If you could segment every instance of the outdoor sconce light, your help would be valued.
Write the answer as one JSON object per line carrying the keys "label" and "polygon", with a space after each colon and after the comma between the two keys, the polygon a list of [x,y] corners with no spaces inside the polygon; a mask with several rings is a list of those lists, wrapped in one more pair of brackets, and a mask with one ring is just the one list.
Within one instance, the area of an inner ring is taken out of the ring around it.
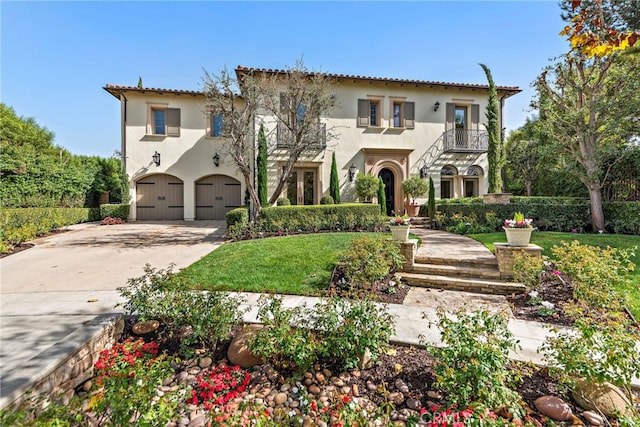
{"label": "outdoor sconce light", "polygon": [[216,167],[219,167],[220,159],[220,157],[218,153],[216,152],[212,159],[213,159],[213,162]]}
{"label": "outdoor sconce light", "polygon": [[440,104],[437,100],[436,103],[434,105],[434,111],[437,111],[439,108]]}
{"label": "outdoor sconce light", "polygon": [[352,182],[353,182],[356,175],[358,171],[357,167],[352,163],[350,167],[349,168],[349,181]]}
{"label": "outdoor sconce light", "polygon": [[427,178],[428,176],[428,168],[426,164],[420,168],[420,178],[423,179]]}
{"label": "outdoor sconce light", "polygon": [[153,161],[154,162],[156,166],[160,166],[161,160],[161,154],[156,151],[153,155],[152,157]]}

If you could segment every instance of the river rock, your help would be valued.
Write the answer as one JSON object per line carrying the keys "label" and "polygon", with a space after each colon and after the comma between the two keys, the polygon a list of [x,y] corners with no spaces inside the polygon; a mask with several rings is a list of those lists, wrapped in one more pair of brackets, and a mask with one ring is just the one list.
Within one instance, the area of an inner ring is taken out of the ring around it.
{"label": "river rock", "polygon": [[564,421],[571,420],[573,416],[571,408],[564,400],[554,396],[547,395],[540,397],[533,402],[539,412],[557,421]]}
{"label": "river rock", "polygon": [[593,411],[586,411],[582,413],[582,414],[585,419],[590,425],[598,427],[603,426],[605,425],[605,421],[603,417]]}
{"label": "river rock", "polygon": [[288,396],[286,393],[282,392],[275,394],[274,401],[276,405],[277,406],[282,405],[287,401],[288,397]]}
{"label": "river rock", "polygon": [[261,327],[260,325],[252,325],[244,328],[238,333],[234,337],[229,346],[227,357],[232,364],[238,365],[242,368],[246,369],[262,363],[261,359],[254,355],[248,347],[247,344],[248,340],[254,336]]}
{"label": "river rock", "polygon": [[601,412],[607,416],[614,416],[617,414],[628,416],[632,416],[632,405],[622,390],[613,384],[608,382],[600,383],[594,383],[583,380],[578,380],[575,386],[572,390],[572,396],[578,405],[586,410]]}

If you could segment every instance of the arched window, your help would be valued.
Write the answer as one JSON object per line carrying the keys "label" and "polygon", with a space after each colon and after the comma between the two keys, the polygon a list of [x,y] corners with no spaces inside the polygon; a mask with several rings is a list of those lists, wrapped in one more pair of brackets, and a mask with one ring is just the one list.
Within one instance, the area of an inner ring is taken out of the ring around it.
{"label": "arched window", "polygon": [[451,176],[458,175],[458,171],[457,170],[454,166],[446,165],[441,170],[441,175],[447,176]]}
{"label": "arched window", "polygon": [[467,175],[470,176],[483,176],[484,174],[483,170],[480,166],[474,165],[468,168]]}

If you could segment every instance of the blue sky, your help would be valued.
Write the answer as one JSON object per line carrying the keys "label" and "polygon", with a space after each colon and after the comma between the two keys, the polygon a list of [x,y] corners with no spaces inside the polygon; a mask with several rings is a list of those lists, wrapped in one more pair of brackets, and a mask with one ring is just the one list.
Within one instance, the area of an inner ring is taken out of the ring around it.
{"label": "blue sky", "polygon": [[42,2],[2,0],[0,4],[1,24],[1,64],[0,99],[22,116],[31,117],[56,134],[55,143],[77,154],[110,156],[120,147],[119,102],[101,88],[106,84],[137,85],[139,75],[147,87],[199,90],[204,69],[215,74],[224,68],[232,70],[238,65],[262,68],[287,68],[301,58],[310,70],[355,75],[487,84],[479,62],[488,65],[498,85],[520,86],[523,92],[508,100],[505,121],[508,131],[519,128],[530,114],[529,103],[533,95],[531,84],[552,58],[568,51],[568,43],[558,34],[563,26],[557,1],[429,1],[393,2],[385,1],[257,2],[239,1],[231,2],[209,1],[186,2],[48,1]]}

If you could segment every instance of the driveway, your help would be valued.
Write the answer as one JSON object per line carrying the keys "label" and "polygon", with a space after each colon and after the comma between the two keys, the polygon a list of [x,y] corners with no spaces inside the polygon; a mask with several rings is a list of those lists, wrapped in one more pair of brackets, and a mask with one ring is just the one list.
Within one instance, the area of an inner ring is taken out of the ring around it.
{"label": "driveway", "polygon": [[143,276],[145,263],[160,269],[175,263],[175,271],[190,265],[222,244],[226,226],[225,221],[199,221],[193,222],[176,221],[172,222],[134,222],[121,225],[104,226],[94,223],[72,226],[65,232],[36,240],[34,247],[0,259],[0,409],[6,406],[26,387],[54,367],[60,360],[89,339],[93,330],[88,326],[96,317],[121,311],[114,306],[121,301],[116,288],[126,285],[128,278]]}

